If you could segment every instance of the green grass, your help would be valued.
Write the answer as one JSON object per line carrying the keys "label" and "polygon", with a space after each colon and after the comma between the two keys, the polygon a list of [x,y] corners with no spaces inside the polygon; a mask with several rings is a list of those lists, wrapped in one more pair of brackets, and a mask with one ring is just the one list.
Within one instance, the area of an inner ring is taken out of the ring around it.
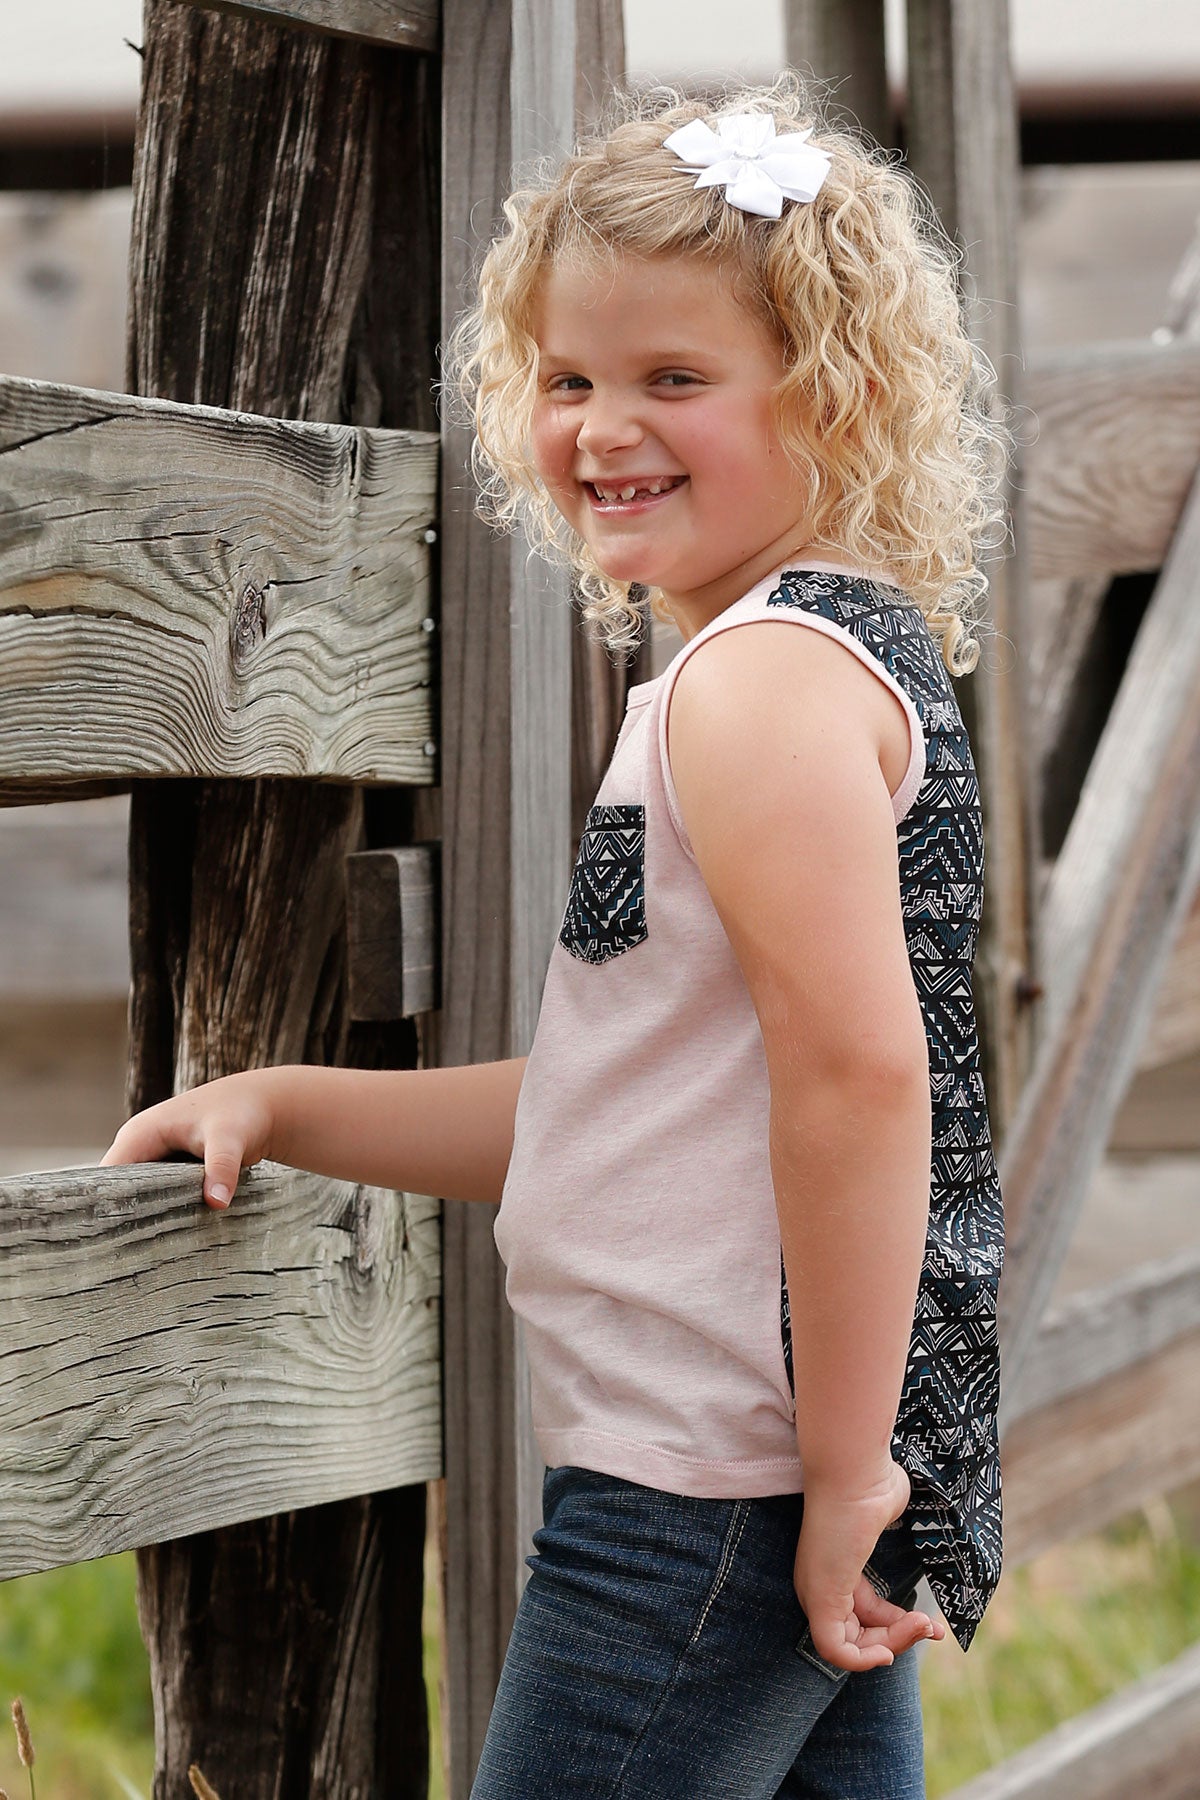
{"label": "green grass", "polygon": [[[1060,1723],[1170,1660],[1200,1638],[1200,1529],[1194,1507],[1156,1504],[1104,1535],[1058,1549],[1005,1579],[967,1657],[948,1640],[929,1649],[922,1666],[931,1800],[937,1798]],[[136,1621],[133,1556],[121,1556],[0,1585],[0,1721],[6,1720],[8,1697],[23,1696],[37,1749],[38,1800],[140,1800],[150,1792],[153,1758],[148,1668]],[[444,1800],[440,1748],[439,1633],[431,1547],[426,1556],[425,1667],[433,1746],[430,1800]],[[4,1722],[0,1740],[0,1786],[15,1800],[28,1794],[27,1777],[18,1765],[13,1735]]]}
{"label": "green grass", "polygon": [[934,1800],[1137,1679],[1172,1660],[1200,1638],[1200,1536],[1190,1506],[1170,1508],[1161,1500],[1107,1533],[1056,1549],[1004,1580],[967,1656],[948,1639],[929,1648],[922,1665],[929,1795]]}

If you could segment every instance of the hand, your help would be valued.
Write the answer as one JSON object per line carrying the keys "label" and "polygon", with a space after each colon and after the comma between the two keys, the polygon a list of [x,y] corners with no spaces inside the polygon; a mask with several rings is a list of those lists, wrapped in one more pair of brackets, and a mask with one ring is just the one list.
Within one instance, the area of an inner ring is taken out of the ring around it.
{"label": "hand", "polygon": [[242,1169],[269,1155],[273,1118],[258,1070],[209,1082],[137,1113],[122,1126],[101,1160],[101,1166],[153,1161],[174,1149],[183,1149],[204,1161],[204,1198],[210,1206],[222,1210],[229,1206]]}
{"label": "hand", "polygon": [[922,1612],[908,1612],[881,1598],[863,1572],[884,1527],[902,1515],[912,1492],[906,1472],[893,1462],[878,1483],[863,1491],[849,1494],[807,1487],[794,1568],[794,1589],[807,1618],[816,1651],[830,1663],[852,1672],[886,1665],[918,1640],[944,1638],[945,1626]]}

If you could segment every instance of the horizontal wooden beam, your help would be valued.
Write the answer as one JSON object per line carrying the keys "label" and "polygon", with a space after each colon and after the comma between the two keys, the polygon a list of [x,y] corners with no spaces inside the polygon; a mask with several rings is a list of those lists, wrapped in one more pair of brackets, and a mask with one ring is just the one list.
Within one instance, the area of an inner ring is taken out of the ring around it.
{"label": "horizontal wooden beam", "polygon": [[249,16],[354,39],[413,50],[436,51],[440,46],[441,0],[189,0],[204,9]]}
{"label": "horizontal wooden beam", "polygon": [[436,778],[431,740],[430,544],[436,500],[438,442],[432,434],[309,424],[0,377],[0,803],[31,787],[44,796],[54,783],[159,776],[305,776],[345,781],[429,784]]}
{"label": "horizontal wooden beam", "polygon": [[1200,1385],[1200,1245],[1176,1257],[1141,1267],[1105,1287],[1072,1296],[1043,1322],[1014,1392],[1004,1400],[1002,1455],[1007,1565],[1014,1567],[1056,1544],[1101,1529],[1148,1500],[1200,1477],[1200,1410],[1194,1398]]}
{"label": "horizontal wooden beam", "polygon": [[1139,1053],[1169,956],[1200,885],[1200,483],[1197,479],[1127,665],[1043,903],[1039,963],[1046,986],[1038,1054],[1005,1142],[1000,1171],[1011,1230],[1001,1293],[1001,1326],[1010,1375],[1019,1387],[1021,1363],[1029,1350]]}
{"label": "horizontal wooden beam", "polygon": [[352,1186],[265,1163],[244,1176],[231,1210],[219,1214],[203,1204],[198,1165],[160,1164],[29,1176],[0,1182],[0,1579],[295,1508],[436,1477],[441,1471],[439,1206],[433,1199]]}
{"label": "horizontal wooden beam", "polygon": [[1034,578],[1118,573],[1161,568],[1200,461],[1200,341],[1182,339],[1162,346],[1146,341],[1092,345],[1029,358],[1023,394],[1037,435],[1025,454],[1026,515],[1031,573]]}
{"label": "horizontal wooden beam", "polygon": [[1172,1662],[1050,1733],[998,1767],[953,1792],[948,1800],[1128,1800],[1136,1794],[1151,1800],[1195,1800],[1200,1762],[1200,1648],[1198,1644]]}
{"label": "horizontal wooden beam", "polygon": [[1008,1424],[1109,1379],[1200,1329],[1200,1241],[1196,1246],[1174,1256],[1141,1265],[1105,1286],[1074,1293],[1054,1308],[1042,1323],[1012,1400],[1006,1400],[1005,1417]]}

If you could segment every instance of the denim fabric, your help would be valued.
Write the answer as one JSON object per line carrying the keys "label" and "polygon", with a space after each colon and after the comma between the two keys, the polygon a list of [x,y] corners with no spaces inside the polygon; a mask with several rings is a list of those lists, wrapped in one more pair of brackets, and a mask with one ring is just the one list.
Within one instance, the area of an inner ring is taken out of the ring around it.
{"label": "denim fabric", "polygon": [[[910,1651],[885,1668],[848,1675],[817,1656],[791,1581],[803,1505],[801,1494],[727,1500],[680,1496],[581,1468],[563,1466],[545,1472],[542,1527],[533,1535],[532,1573],[520,1602],[472,1791],[472,1800],[885,1800],[924,1800],[923,1750],[917,1660]],[[885,1531],[867,1569],[877,1589],[911,1609],[920,1567],[908,1527]]]}

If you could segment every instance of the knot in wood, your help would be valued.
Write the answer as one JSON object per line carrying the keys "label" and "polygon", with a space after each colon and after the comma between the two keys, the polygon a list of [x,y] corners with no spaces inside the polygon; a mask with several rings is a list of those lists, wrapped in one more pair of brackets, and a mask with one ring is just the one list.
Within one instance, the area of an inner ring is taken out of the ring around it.
{"label": "knot in wood", "polygon": [[235,667],[241,666],[251,655],[256,645],[264,639],[266,634],[265,605],[265,591],[251,582],[246,584],[239,598],[231,621],[230,632],[231,653]]}

